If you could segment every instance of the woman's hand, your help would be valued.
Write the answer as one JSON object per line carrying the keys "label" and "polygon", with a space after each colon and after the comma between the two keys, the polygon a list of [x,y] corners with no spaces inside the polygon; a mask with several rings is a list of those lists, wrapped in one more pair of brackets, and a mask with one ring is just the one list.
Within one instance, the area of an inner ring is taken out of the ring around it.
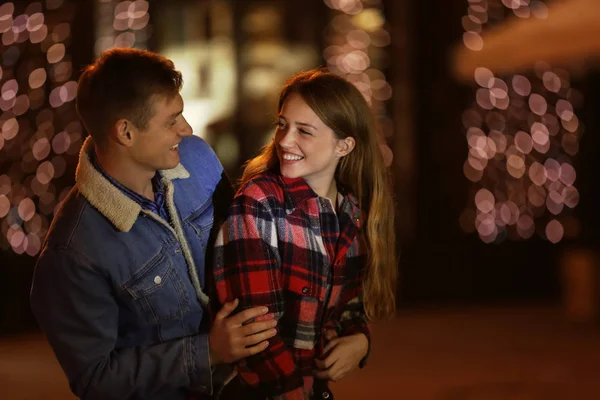
{"label": "woman's hand", "polygon": [[337,381],[347,376],[350,372],[359,367],[360,361],[367,355],[369,344],[367,337],[361,333],[340,337],[336,337],[335,333],[328,332],[326,337],[332,338],[325,347],[323,353],[328,356],[324,360],[316,359],[316,367],[320,370],[316,375],[317,378],[326,380]]}

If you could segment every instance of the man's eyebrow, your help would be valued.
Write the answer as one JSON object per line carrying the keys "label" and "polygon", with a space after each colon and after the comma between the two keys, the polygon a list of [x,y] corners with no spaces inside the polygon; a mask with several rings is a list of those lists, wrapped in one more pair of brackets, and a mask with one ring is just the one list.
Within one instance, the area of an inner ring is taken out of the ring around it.
{"label": "man's eyebrow", "polygon": [[183,109],[181,109],[181,110],[177,112],[170,115],[169,118],[175,118],[183,113]]}

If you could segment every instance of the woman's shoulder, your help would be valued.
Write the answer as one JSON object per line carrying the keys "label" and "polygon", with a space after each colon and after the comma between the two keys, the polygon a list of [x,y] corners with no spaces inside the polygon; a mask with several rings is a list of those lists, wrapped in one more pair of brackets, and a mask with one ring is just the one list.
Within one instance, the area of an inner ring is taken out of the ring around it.
{"label": "woman's shoulder", "polygon": [[282,185],[278,174],[270,171],[266,171],[259,174],[249,180],[240,187],[236,195],[236,199],[250,199],[259,202],[268,202],[270,201],[283,202],[284,196]]}

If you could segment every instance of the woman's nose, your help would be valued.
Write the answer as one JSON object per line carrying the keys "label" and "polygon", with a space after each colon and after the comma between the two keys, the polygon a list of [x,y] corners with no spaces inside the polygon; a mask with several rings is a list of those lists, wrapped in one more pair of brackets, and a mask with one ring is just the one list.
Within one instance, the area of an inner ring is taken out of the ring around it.
{"label": "woman's nose", "polygon": [[294,142],[294,136],[293,132],[289,129],[285,130],[287,131],[281,133],[280,136],[278,143],[281,147],[288,147],[288,148],[292,146]]}

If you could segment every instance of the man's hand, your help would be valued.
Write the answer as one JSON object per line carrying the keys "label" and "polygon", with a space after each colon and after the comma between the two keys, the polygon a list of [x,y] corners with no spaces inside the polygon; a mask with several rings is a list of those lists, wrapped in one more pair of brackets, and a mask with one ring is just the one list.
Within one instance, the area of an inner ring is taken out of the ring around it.
{"label": "man's hand", "polygon": [[232,363],[265,350],[269,344],[268,339],[276,335],[277,330],[273,328],[277,325],[277,321],[272,318],[258,322],[254,322],[244,325],[248,320],[265,315],[268,311],[268,307],[257,307],[245,310],[233,316],[228,317],[235,309],[239,302],[237,298],[232,302],[225,303],[216,315],[215,320],[209,334],[209,346],[211,361],[213,365],[225,363]]}
{"label": "man's hand", "polygon": [[343,378],[349,373],[358,367],[361,360],[367,355],[369,344],[367,337],[361,333],[347,336],[339,337],[333,332],[327,332],[326,338],[330,339],[329,343],[325,346],[323,354],[328,355],[324,360],[316,359],[316,367],[320,370],[316,375],[318,378],[326,380],[337,381]]}

